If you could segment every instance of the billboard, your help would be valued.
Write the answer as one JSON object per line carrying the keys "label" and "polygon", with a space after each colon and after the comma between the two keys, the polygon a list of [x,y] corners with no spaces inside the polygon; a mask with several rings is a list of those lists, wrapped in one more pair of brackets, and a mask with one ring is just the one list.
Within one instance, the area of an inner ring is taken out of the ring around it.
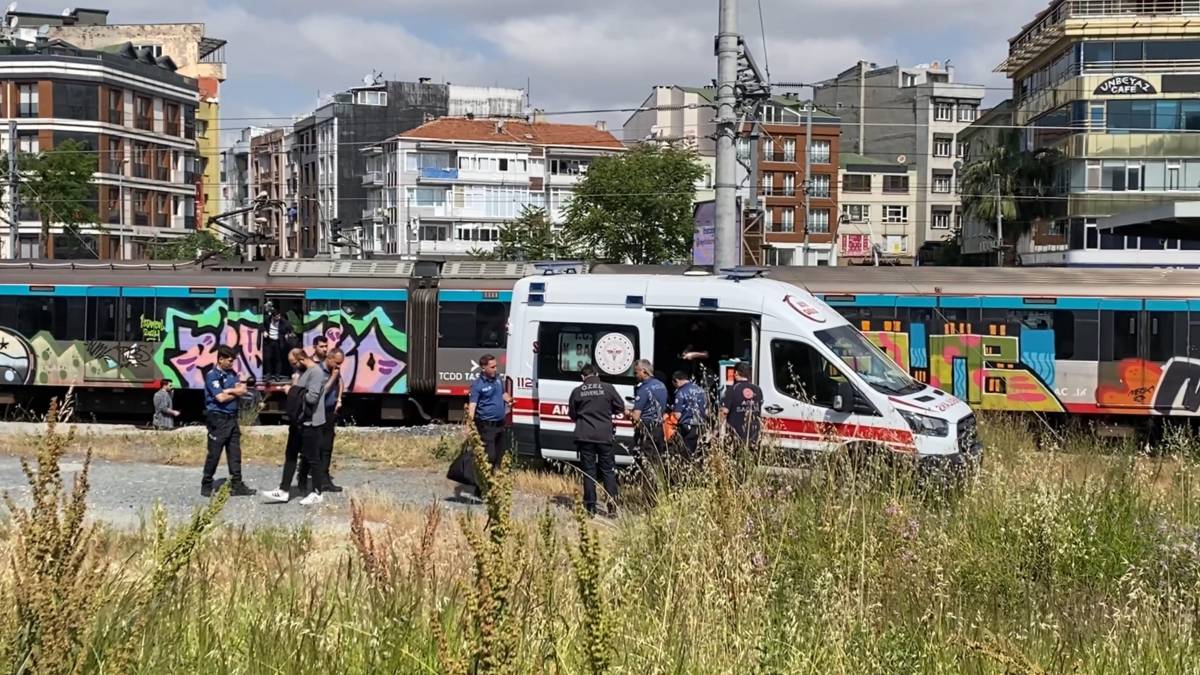
{"label": "billboard", "polygon": [[[692,255],[692,264],[710,266],[715,264],[716,224],[716,204],[715,200],[696,202],[693,213],[694,227],[694,235]],[[735,209],[736,227],[738,235],[734,244],[737,253],[735,260],[741,260],[742,239],[741,235],[742,229],[741,198],[739,198]]]}

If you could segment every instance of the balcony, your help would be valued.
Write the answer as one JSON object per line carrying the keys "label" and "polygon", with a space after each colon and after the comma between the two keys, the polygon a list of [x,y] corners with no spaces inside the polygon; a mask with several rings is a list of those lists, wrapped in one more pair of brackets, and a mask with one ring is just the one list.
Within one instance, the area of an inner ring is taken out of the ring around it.
{"label": "balcony", "polygon": [[362,177],[361,184],[364,186],[381,186],[384,184],[383,177],[383,172],[379,171],[368,171]]}
{"label": "balcony", "polygon": [[459,171],[455,168],[422,167],[419,172],[419,176],[420,182],[427,183],[451,182],[459,180]]}

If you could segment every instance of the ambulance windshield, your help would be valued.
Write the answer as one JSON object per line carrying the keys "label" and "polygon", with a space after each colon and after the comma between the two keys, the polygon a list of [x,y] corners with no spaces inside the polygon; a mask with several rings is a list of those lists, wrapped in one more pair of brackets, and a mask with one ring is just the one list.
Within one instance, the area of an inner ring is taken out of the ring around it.
{"label": "ambulance windshield", "polygon": [[855,370],[871,387],[882,393],[893,395],[907,395],[921,390],[925,387],[914,380],[891,359],[859,332],[848,324],[840,327],[817,331],[816,336],[849,366]]}

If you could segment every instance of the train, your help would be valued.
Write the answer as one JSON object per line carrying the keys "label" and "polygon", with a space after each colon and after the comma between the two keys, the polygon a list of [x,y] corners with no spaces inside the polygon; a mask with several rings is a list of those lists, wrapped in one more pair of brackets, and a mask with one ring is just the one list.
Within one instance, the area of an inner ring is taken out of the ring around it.
{"label": "train", "polygon": [[[420,423],[459,420],[481,354],[493,353],[504,363],[512,289],[519,279],[538,272],[534,263],[469,260],[335,260],[305,259],[252,263],[145,263],[38,261],[0,263],[0,406],[10,411],[37,408],[70,389],[78,414],[148,418],[153,391],[169,380],[177,387],[177,407],[199,418],[203,373],[214,364],[218,345],[231,345],[238,355],[235,368],[255,382],[258,411],[266,417],[283,411],[280,382],[263,373],[264,307],[283,312],[303,346],[322,334],[346,353],[347,413],[360,423]],[[917,380],[948,392],[976,409],[1137,420],[1200,416],[1200,271],[1170,269],[871,267],[770,267],[767,276],[805,288],[837,310]],[[559,272],[583,274],[696,274],[685,267],[571,263],[557,266]]]}

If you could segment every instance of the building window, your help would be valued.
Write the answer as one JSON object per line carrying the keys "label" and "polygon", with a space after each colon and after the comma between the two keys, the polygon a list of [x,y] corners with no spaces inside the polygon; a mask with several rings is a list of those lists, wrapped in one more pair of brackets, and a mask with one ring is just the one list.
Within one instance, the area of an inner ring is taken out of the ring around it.
{"label": "building window", "polygon": [[842,213],[846,221],[850,223],[866,223],[870,222],[870,204],[842,204]]}
{"label": "building window", "polygon": [[747,161],[750,159],[751,144],[749,139],[745,138],[738,138],[736,142],[737,157],[742,160]]}
{"label": "building window", "polygon": [[1171,190],[1180,190],[1180,166],[1177,164],[1172,164],[1168,163],[1166,170],[1166,189]]}
{"label": "building window", "polygon": [[937,102],[934,106],[934,119],[937,121],[943,121],[948,122],[953,121],[953,106],[951,103]]}
{"label": "building window", "polygon": [[810,233],[829,233],[829,209],[810,209],[808,213],[807,231]]}
{"label": "building window", "polygon": [[779,159],[776,152],[778,145],[774,139],[767,139],[763,145],[763,161],[778,161]]}
{"label": "building window", "polygon": [[932,192],[936,193],[947,194],[951,192],[952,174],[944,173],[933,173],[933,179]]}
{"label": "building window", "polygon": [[830,197],[830,175],[813,175],[809,188],[809,193],[811,197],[826,198]]}
{"label": "building window", "polygon": [[908,222],[908,205],[884,205],[882,222],[890,224],[904,224]]}
{"label": "building window", "polygon": [[785,139],[783,142],[783,159],[787,162],[795,162],[796,141],[793,139]]}
{"label": "building window", "polygon": [[109,123],[122,126],[125,124],[124,111],[124,91],[117,89],[108,89],[108,114],[107,119]]}
{"label": "building window", "polygon": [[169,104],[164,106],[164,133],[168,135],[178,137],[180,134],[180,109],[178,105],[174,104]]}
{"label": "building window", "polygon": [[908,252],[907,239],[907,235],[885,235],[883,245],[885,252],[892,254],[905,254]]}
{"label": "building window", "polygon": [[795,218],[794,208],[789,207],[781,209],[781,222],[779,228],[774,231],[785,233],[791,233],[795,231],[794,216]]}
{"label": "building window", "polygon": [[784,179],[783,194],[786,196],[795,196],[795,174],[790,172],[785,174],[784,175]]}
{"label": "building window", "polygon": [[866,193],[871,192],[872,186],[872,179],[871,175],[865,174],[845,174],[843,177],[843,183],[842,188],[843,192]]}
{"label": "building window", "polygon": [[949,230],[951,226],[952,211],[948,210],[933,209],[932,214],[931,229]]}
{"label": "building window", "polygon": [[773,231],[773,225],[774,221],[773,210],[772,208],[765,208],[763,214],[763,230],[768,232]]}
{"label": "building window", "polygon": [[18,132],[17,139],[17,148],[20,153],[35,155],[40,152],[40,146],[38,132],[34,131],[30,132]]}
{"label": "building window", "polygon": [[163,49],[161,44],[149,43],[143,44],[135,44],[133,45],[136,50],[146,49],[155,59],[160,58],[163,54]]}
{"label": "building window", "polygon": [[1105,112],[1106,108],[1104,103],[1092,103],[1089,108],[1089,126],[1093,129],[1103,129],[1105,126]]}
{"label": "building window", "polygon": [[794,249],[788,248],[777,248],[771,247],[764,251],[767,264],[771,266],[791,266],[793,262]]}
{"label": "building window", "polygon": [[953,141],[952,137],[946,136],[935,136],[934,141],[933,156],[938,157],[950,157],[953,145]]}
{"label": "building window", "polygon": [[956,150],[956,157],[961,158],[965,164],[968,161],[969,155],[969,142],[963,142],[961,141],[957,143]]}
{"label": "building window", "polygon": [[24,118],[39,117],[39,96],[37,83],[21,83],[17,85],[19,97],[19,103],[18,116]]}
{"label": "building window", "polygon": [[387,94],[385,91],[365,90],[355,92],[355,103],[359,105],[387,106]]}
{"label": "building window", "polygon": [[106,195],[105,204],[107,217],[105,221],[109,224],[122,224],[121,191],[119,187],[105,187]]}
{"label": "building window", "polygon": [[811,163],[826,164],[831,162],[831,142],[827,140],[813,140],[810,150],[810,159]]}
{"label": "building window", "polygon": [[774,191],[773,188],[774,179],[772,173],[767,173],[763,175],[762,190],[762,194],[768,196],[772,195]]}
{"label": "building window", "polygon": [[587,173],[588,166],[588,162],[579,160],[555,159],[550,159],[550,175],[579,176]]}
{"label": "building window", "polygon": [[906,175],[885,175],[883,182],[883,192],[888,193],[909,193],[909,177]]}
{"label": "building window", "polygon": [[1098,160],[1088,160],[1086,164],[1085,189],[1090,190],[1100,190],[1102,185],[1101,162]]}
{"label": "building window", "polygon": [[1102,162],[1101,189],[1105,191],[1121,192],[1126,191],[1139,191],[1143,189],[1142,180],[1142,166],[1139,162],[1111,161]]}
{"label": "building window", "polygon": [[153,130],[153,101],[150,97],[137,96],[135,99],[135,128],[143,130]]}
{"label": "building window", "polygon": [[977,107],[973,105],[963,104],[959,104],[958,112],[959,112],[958,118],[959,122],[963,122],[967,123],[972,122],[976,119],[977,113]]}

